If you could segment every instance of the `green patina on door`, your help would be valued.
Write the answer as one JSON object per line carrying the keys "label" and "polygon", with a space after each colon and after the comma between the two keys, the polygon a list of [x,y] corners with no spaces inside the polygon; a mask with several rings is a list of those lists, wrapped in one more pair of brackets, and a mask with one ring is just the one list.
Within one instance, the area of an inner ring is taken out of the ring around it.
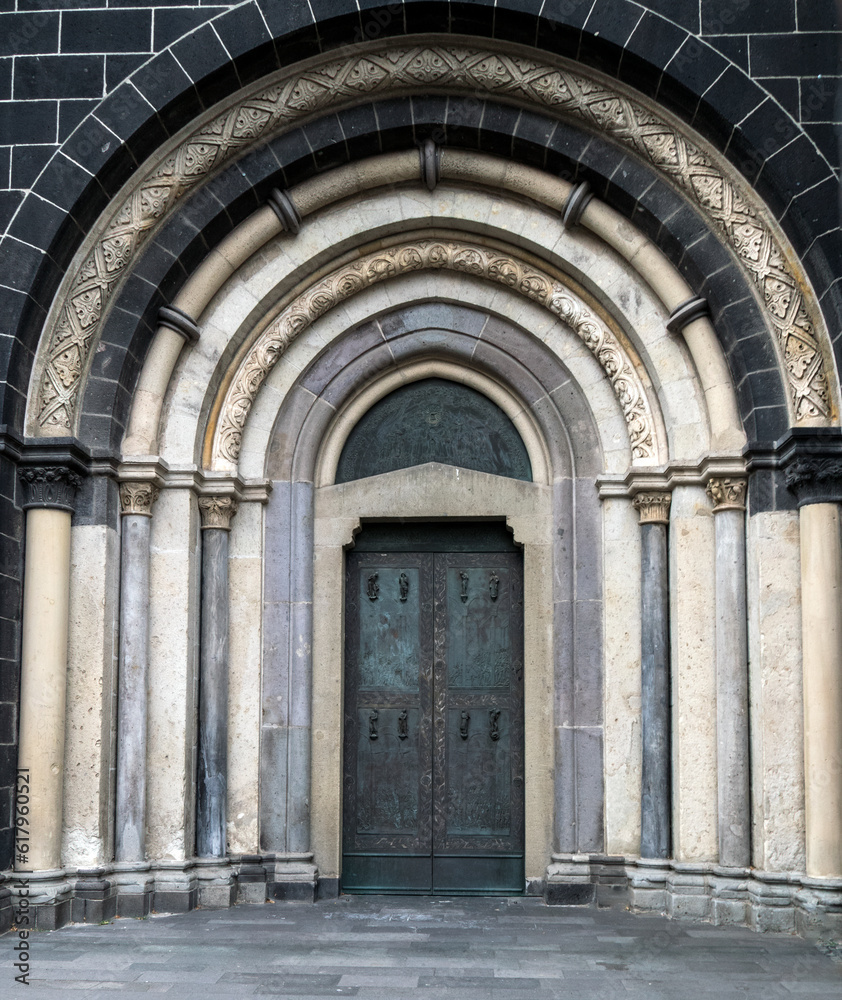
{"label": "green patina on door", "polygon": [[524,888],[523,837],[523,588],[521,556],[503,525],[461,525],[366,528],[347,560],[346,609],[343,852],[342,888],[347,892],[456,893],[521,893]]}

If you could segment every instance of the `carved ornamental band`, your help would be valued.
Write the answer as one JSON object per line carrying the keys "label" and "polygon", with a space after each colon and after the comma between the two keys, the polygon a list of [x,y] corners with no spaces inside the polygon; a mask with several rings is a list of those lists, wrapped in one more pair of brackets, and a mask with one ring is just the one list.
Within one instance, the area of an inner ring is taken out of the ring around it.
{"label": "carved ornamental band", "polygon": [[745,504],[747,481],[742,479],[721,478],[723,479],[711,479],[706,486],[706,492],[714,504],[714,513],[728,509],[745,510]]}
{"label": "carved ornamental band", "polygon": [[120,484],[121,515],[135,514],[151,516],[151,509],[159,495],[159,488],[151,482],[125,482]]}
{"label": "carved ornamental band", "polygon": [[669,511],[672,495],[668,492],[647,492],[637,494],[632,501],[633,506],[638,512],[640,524],[655,523],[669,524]]}
{"label": "carved ornamental band", "polygon": [[549,275],[508,254],[477,245],[441,240],[420,240],[387,248],[342,267],[316,283],[287,306],[259,337],[242,362],[228,390],[221,411],[214,446],[214,468],[221,468],[225,462],[235,467],[239,457],[242,435],[252,405],[263,382],[288,346],[319,317],[363,289],[402,274],[430,269],[450,270],[504,285],[550,310],[576,334],[601,366],[624,413],[633,461],[652,461],[658,454],[655,426],[645,389],[637,373],[635,363],[608,326],[573,293]]}
{"label": "carved ornamental band", "polygon": [[209,529],[215,529],[230,530],[230,521],[237,511],[238,505],[234,498],[222,496],[200,496],[198,501],[202,522],[202,530]]}
{"label": "carved ornamental band", "polygon": [[76,493],[81,484],[80,476],[61,466],[23,468],[18,474],[24,489],[24,500],[22,504],[23,509],[42,508],[64,510],[72,513],[75,509]]}
{"label": "carved ornamental band", "polygon": [[211,172],[218,172],[226,161],[315,115],[349,102],[370,101],[420,87],[491,96],[605,133],[678,187],[734,251],[741,266],[757,287],[767,320],[776,335],[795,419],[827,417],[832,407],[816,324],[819,314],[812,315],[801,275],[794,273],[789,253],[751,190],[723,167],[713,150],[703,149],[694,135],[686,134],[654,107],[600,79],[589,77],[583,67],[568,68],[551,62],[446,44],[390,45],[294,71],[263,82],[168,149],[145,172],[140,170],[123,200],[113,203],[95,240],[79,258],[50,314],[49,343],[43,358],[35,421],[48,431],[69,431],[75,420],[81,383],[91,351],[96,349],[107,308],[140,251],[161,224]]}

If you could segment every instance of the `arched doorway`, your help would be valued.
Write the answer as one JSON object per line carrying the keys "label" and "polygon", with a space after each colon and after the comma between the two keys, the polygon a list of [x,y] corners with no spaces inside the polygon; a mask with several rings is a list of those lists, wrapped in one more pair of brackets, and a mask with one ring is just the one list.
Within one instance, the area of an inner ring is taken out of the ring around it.
{"label": "arched doorway", "polygon": [[[520,893],[524,891],[523,654],[523,555],[502,522],[447,521],[365,524],[346,557],[345,593],[342,887],[345,891],[431,893]],[[400,387],[374,404],[354,426],[340,454],[336,479],[340,483],[434,462],[530,482],[532,477],[528,453],[511,420],[496,404],[473,388],[446,379],[427,378]]]}

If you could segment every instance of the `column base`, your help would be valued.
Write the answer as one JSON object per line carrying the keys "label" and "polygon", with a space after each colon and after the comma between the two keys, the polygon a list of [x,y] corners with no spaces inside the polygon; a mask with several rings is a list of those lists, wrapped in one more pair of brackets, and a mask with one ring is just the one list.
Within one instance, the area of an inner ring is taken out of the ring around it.
{"label": "column base", "polygon": [[676,919],[709,922],[718,926],[744,926],[760,932],[799,934],[805,937],[839,940],[842,936],[842,879],[813,878],[797,873],[773,873],[751,869],[723,867],[712,863],[688,863],[667,859],[650,859],[600,855],[555,854],[548,868],[544,896],[548,905],[573,905],[618,906],[641,912],[657,913]]}
{"label": "column base", "polygon": [[711,893],[711,919],[714,924],[720,926],[747,926],[750,921],[750,906],[748,890],[749,869],[716,867],[709,881]]}
{"label": "column base", "polygon": [[12,895],[12,903],[15,921],[24,912],[28,913],[30,926],[38,930],[55,930],[71,922],[72,916],[71,912],[73,892],[73,885],[64,869],[33,872],[20,872],[8,873]]}
{"label": "column base", "polygon": [[301,854],[290,854],[263,855],[266,874],[266,890],[267,898],[286,901],[300,901],[315,902],[317,896],[318,878],[318,868],[312,863],[313,853]]}
{"label": "column base", "polygon": [[708,876],[711,870],[710,865],[673,862],[667,881],[667,915],[676,918],[686,918],[700,921],[710,919],[711,897]]}
{"label": "column base", "polygon": [[71,904],[71,922],[98,923],[110,920],[117,915],[117,889],[113,880],[106,877],[106,869],[102,867],[86,869],[79,869],[73,888]]}
{"label": "column base", "polygon": [[112,876],[117,892],[116,916],[120,917],[140,919],[146,918],[151,910],[154,880],[149,863],[139,862],[117,862],[112,867]]}
{"label": "column base", "polygon": [[198,904],[198,882],[195,860],[154,862],[151,866],[154,877],[154,887],[151,904],[151,911],[161,913],[184,913],[196,908]]}
{"label": "column base", "polygon": [[267,898],[266,889],[267,874],[260,854],[231,857],[236,869],[236,903],[265,903]]}
{"label": "column base", "polygon": [[14,921],[14,911],[12,893],[11,887],[7,884],[8,880],[6,876],[0,874],[0,936],[10,929]]}
{"label": "column base", "polygon": [[230,908],[237,901],[237,885],[235,871],[230,860],[217,858],[197,858],[195,862],[197,881],[197,905],[203,908]]}
{"label": "column base", "polygon": [[558,906],[587,906],[596,903],[596,887],[590,864],[590,855],[580,854],[553,854],[553,863],[548,867],[544,891],[544,898],[547,905]]}

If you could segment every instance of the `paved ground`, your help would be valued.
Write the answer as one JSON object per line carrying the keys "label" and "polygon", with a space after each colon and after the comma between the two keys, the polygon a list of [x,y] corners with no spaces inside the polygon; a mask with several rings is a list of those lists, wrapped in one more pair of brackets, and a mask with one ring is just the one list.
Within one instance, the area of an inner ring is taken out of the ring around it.
{"label": "paved ground", "polygon": [[550,1000],[590,1000],[655,998],[667,1000],[717,1000],[721,998],[842,998],[842,965],[805,940],[605,910],[547,907],[538,899],[445,899],[357,896],[312,904],[282,903],[113,922],[106,926],[77,925],[35,935],[31,945],[31,986],[15,984],[11,953],[18,937],[13,933],[0,938],[0,994],[4,999],[100,997],[114,990],[208,1000],[266,995],[284,998],[355,996],[368,1000]]}

